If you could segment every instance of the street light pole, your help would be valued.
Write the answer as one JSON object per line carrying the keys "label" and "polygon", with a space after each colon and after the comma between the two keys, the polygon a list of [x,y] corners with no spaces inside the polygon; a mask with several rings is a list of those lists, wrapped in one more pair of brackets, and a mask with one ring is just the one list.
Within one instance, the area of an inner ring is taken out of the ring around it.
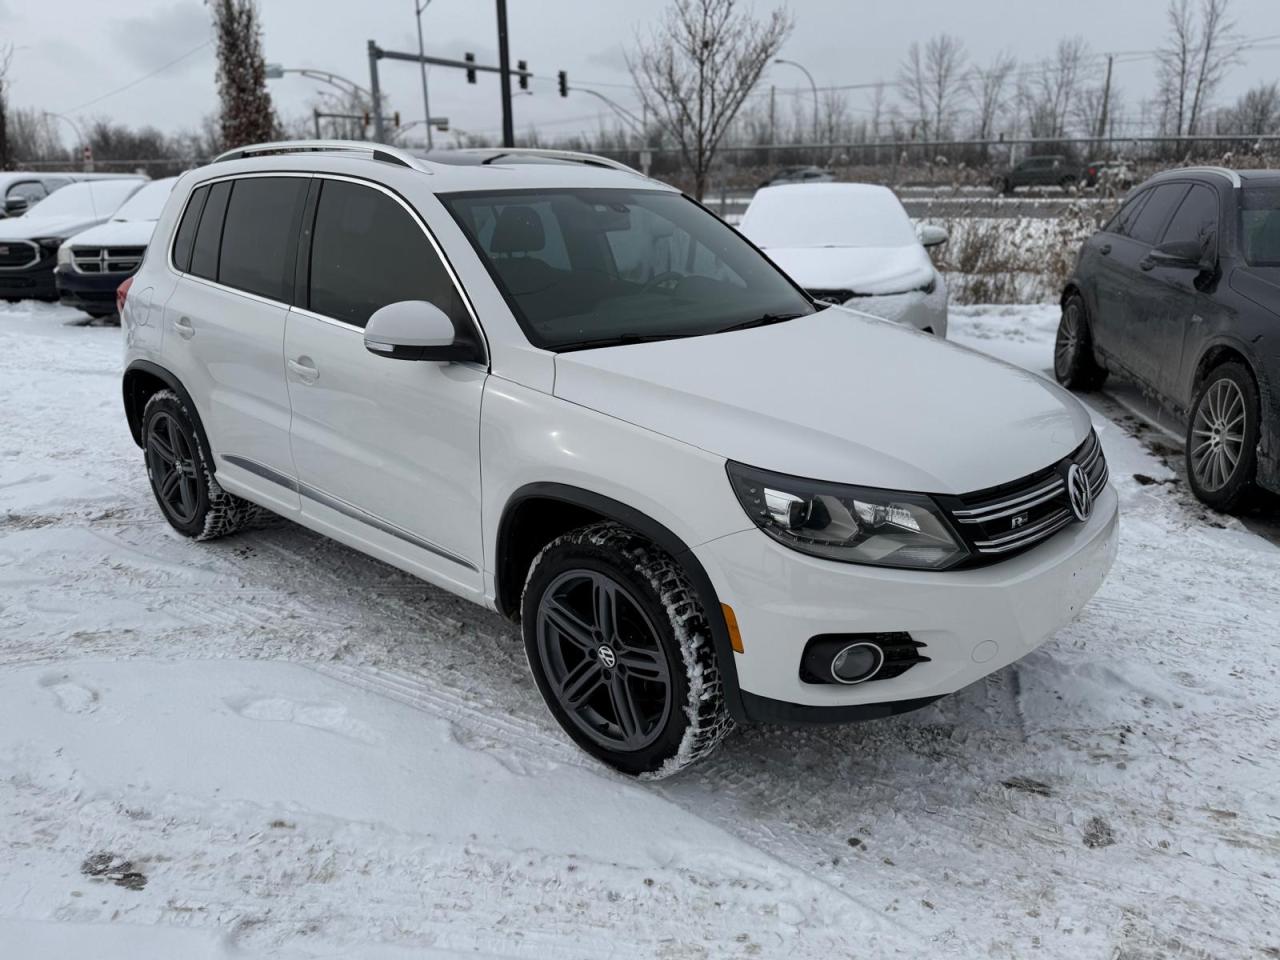
{"label": "street light pole", "polygon": [[[430,121],[431,115],[429,104],[427,78],[427,69],[425,60],[420,62],[421,80],[424,105],[424,114],[426,130],[426,145],[428,150],[433,149],[432,127]],[[420,5],[414,0],[420,57],[425,55],[421,19],[422,14],[429,4],[431,0],[424,0]]]}
{"label": "street light pole", "polygon": [[801,70],[807,77],[812,90],[813,104],[813,137],[815,145],[819,142],[819,112],[817,88],[811,73],[801,64],[793,60],[778,58],[773,61],[778,64],[784,64],[793,66]]}

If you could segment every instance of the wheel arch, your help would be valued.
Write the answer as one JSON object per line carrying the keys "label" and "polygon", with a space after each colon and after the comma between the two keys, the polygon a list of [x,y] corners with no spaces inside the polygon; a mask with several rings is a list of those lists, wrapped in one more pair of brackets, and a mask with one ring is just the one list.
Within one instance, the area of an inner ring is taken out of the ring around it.
{"label": "wheel arch", "polygon": [[200,442],[210,459],[209,469],[216,473],[213,451],[196,406],[190,394],[177,376],[162,366],[148,360],[134,360],[125,370],[122,381],[122,396],[129,429],[135,443],[142,447],[142,417],[147,401],[159,390],[170,389],[177,394],[191,417]]}
{"label": "wheel arch", "polygon": [[1196,392],[1211,372],[1225,363],[1235,361],[1240,363],[1250,375],[1259,391],[1261,399],[1266,400],[1262,395],[1266,385],[1258,371],[1258,367],[1250,358],[1244,345],[1229,339],[1219,339],[1211,343],[1203,350],[1194,367],[1187,395],[1189,402],[1193,402]]}
{"label": "wheel arch", "polygon": [[641,534],[670,554],[689,580],[704,609],[710,628],[723,682],[725,702],[735,722],[746,722],[737,678],[735,657],[722,609],[715,588],[702,565],[687,544],[663,524],[630,505],[586,489],[562,483],[536,482],[519,487],[506,501],[498,527],[495,554],[495,603],[499,612],[513,621],[518,621],[522,588],[535,555],[551,540],[569,530],[600,519],[615,521]]}

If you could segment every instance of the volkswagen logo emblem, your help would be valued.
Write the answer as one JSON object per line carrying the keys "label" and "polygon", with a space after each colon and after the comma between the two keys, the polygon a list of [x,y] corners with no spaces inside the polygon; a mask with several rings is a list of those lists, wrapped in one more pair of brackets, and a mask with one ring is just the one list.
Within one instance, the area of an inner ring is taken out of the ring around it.
{"label": "volkswagen logo emblem", "polygon": [[1087,475],[1078,464],[1072,463],[1068,469],[1066,483],[1071,509],[1077,520],[1083,522],[1088,520],[1091,514],[1093,506],[1093,497]]}
{"label": "volkswagen logo emblem", "polygon": [[598,648],[597,654],[600,664],[607,669],[613,668],[617,662],[617,658],[615,653],[612,648],[606,645],[603,645]]}

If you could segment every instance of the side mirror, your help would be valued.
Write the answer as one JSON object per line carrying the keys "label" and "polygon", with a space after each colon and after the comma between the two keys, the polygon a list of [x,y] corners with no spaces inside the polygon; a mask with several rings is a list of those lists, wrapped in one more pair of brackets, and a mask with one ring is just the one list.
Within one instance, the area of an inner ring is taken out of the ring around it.
{"label": "side mirror", "polygon": [[441,362],[452,362],[478,359],[477,345],[469,339],[458,337],[453,322],[440,308],[426,301],[401,301],[384,306],[373,313],[365,327],[364,338],[366,349],[376,355],[393,359]]}
{"label": "side mirror", "polygon": [[947,230],[939,226],[931,224],[922,224],[917,229],[917,234],[922,245],[926,248],[936,247],[948,242],[949,235]]}
{"label": "side mirror", "polygon": [[26,197],[20,196],[12,196],[5,199],[4,210],[6,215],[10,217],[17,217],[22,215],[29,209],[29,203]]}
{"label": "side mirror", "polygon": [[1150,251],[1148,258],[1154,265],[1178,269],[1206,269],[1205,261],[1209,258],[1199,241],[1188,240],[1186,241],[1172,241],[1158,245]]}

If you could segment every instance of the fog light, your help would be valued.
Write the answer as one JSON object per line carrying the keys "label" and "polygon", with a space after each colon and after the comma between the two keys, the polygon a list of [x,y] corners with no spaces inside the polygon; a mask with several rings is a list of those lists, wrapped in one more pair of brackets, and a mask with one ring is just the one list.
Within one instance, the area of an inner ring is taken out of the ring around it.
{"label": "fog light", "polygon": [[831,661],[831,674],[836,681],[845,684],[855,684],[870,679],[879,671],[884,661],[884,654],[880,647],[872,643],[860,642],[843,647]]}

